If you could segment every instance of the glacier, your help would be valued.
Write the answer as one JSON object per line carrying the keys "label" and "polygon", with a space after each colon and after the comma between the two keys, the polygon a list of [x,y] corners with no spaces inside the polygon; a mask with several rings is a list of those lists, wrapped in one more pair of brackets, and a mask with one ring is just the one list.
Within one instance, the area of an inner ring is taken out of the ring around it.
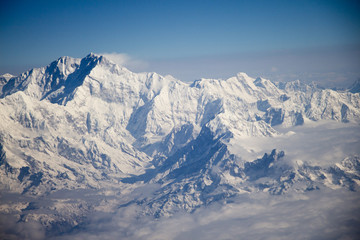
{"label": "glacier", "polygon": [[[125,220],[127,211],[134,211],[134,218],[142,217],[146,219],[172,219],[182,213],[197,214],[217,204],[224,207],[248,196],[303,196],[321,191],[346,191],[358,198],[360,179],[360,95],[355,85],[348,90],[338,91],[296,81],[284,83],[271,81],[263,78],[253,78],[242,72],[228,79],[200,79],[190,83],[185,83],[170,76],[162,76],[156,73],[134,73],[122,66],[117,65],[103,56],[92,53],[82,59],[62,57],[45,67],[32,69],[18,76],[4,75],[0,77],[0,183],[1,195],[0,216],[13,219],[14,224],[7,227],[1,225],[2,237],[7,238],[11,232],[17,232],[14,238],[24,238],[37,239],[58,237],[85,227],[93,213],[109,214],[121,211]],[[18,231],[19,226],[39,229],[39,236],[30,230]],[[124,238],[143,238],[133,235]]]}

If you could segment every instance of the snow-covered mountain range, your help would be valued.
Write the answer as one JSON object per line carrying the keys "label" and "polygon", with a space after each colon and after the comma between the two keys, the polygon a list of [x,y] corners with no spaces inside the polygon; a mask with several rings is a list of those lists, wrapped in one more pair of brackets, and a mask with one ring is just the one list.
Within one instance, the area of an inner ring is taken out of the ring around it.
{"label": "snow-covered mountain range", "polygon": [[[3,202],[0,209],[2,213],[17,216],[17,221],[38,221],[50,231],[60,232],[77,227],[88,213],[102,209],[108,211],[133,205],[141,206],[140,215],[169,216],[179,211],[194,212],[197,208],[216,202],[228,202],[235,196],[257,192],[265,192],[276,195],[291,192],[303,192],[324,188],[334,189],[343,187],[351,191],[356,191],[360,183],[360,157],[355,154],[337,159],[328,164],[314,164],[309,158],[290,162],[286,149],[276,146],[266,153],[243,147],[248,139],[278,139],[295,133],[283,129],[294,129],[322,121],[329,121],[358,126],[360,122],[360,94],[356,91],[338,91],[318,88],[315,84],[309,85],[299,82],[276,83],[262,78],[252,78],[242,72],[228,79],[199,79],[190,84],[182,82],[170,76],[162,76],[156,73],[134,73],[123,67],[119,66],[100,55],[91,54],[82,59],[63,57],[42,68],[33,69],[18,76],[5,75],[0,78],[0,184],[2,193],[19,194],[23,197],[15,201]],[[91,200],[87,197],[80,197],[75,201],[67,201],[55,195],[61,192],[65,194],[69,191],[81,196],[85,190],[96,192]],[[42,204],[46,195],[51,203]]]}

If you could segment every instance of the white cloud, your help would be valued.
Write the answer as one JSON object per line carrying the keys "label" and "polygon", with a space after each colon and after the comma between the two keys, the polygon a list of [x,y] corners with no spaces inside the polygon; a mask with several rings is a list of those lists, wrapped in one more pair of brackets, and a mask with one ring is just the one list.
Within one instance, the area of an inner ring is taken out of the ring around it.
{"label": "white cloud", "polygon": [[245,194],[232,199],[232,203],[225,205],[215,204],[201,208],[192,214],[186,213],[179,213],[169,218],[154,219],[146,216],[140,218],[135,215],[140,207],[136,205],[131,205],[125,208],[120,208],[116,213],[104,213],[98,212],[91,215],[86,224],[82,226],[81,231],[76,231],[54,239],[82,239],[86,240],[99,239],[126,239],[151,240],[220,239],[354,239],[359,233],[358,225],[360,224],[360,208],[358,204],[360,197],[357,192],[351,192],[344,189],[332,190],[323,190],[308,192],[304,194],[297,194],[277,196],[272,196],[263,193]]}
{"label": "white cloud", "polygon": [[129,70],[137,72],[142,71],[146,71],[148,67],[149,64],[145,61],[138,59],[136,59],[125,53],[119,53],[113,52],[111,53],[99,53],[99,55],[101,55],[119,65],[128,68]]}
{"label": "white cloud", "polygon": [[18,221],[19,219],[9,214],[0,214],[0,239],[28,239],[41,240],[45,239],[45,228],[38,222],[32,220],[28,221]]}
{"label": "white cloud", "polygon": [[355,155],[360,155],[359,141],[360,139],[360,128],[357,124],[351,123],[340,123],[329,120],[327,121],[323,120],[318,122],[307,122],[306,125],[287,128],[279,127],[274,128],[284,134],[277,137],[268,138],[260,137],[253,137],[237,139],[232,139],[230,150],[243,158],[244,160],[249,161],[262,157],[264,153],[268,153],[273,149],[284,150],[287,161],[291,162],[295,162],[299,160],[319,166],[328,166],[339,162],[348,156]]}

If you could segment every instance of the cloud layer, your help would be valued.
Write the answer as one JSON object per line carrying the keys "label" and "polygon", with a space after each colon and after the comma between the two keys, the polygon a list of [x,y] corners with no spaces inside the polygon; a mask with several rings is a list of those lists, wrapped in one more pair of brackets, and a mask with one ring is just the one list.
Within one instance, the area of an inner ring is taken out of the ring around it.
{"label": "cloud layer", "polygon": [[81,231],[75,231],[71,233],[54,239],[76,239],[80,240],[107,239],[169,240],[204,239],[353,239],[360,234],[358,227],[360,223],[360,208],[358,204],[360,197],[357,193],[341,190],[331,191],[324,190],[311,192],[303,195],[271,196],[260,193],[249,195],[239,196],[226,205],[217,204],[201,208],[192,214],[179,213],[173,217],[156,220],[149,217],[137,218],[136,213],[139,207],[134,205],[120,209],[115,213],[111,214],[98,212],[91,217],[86,225],[82,226]]}

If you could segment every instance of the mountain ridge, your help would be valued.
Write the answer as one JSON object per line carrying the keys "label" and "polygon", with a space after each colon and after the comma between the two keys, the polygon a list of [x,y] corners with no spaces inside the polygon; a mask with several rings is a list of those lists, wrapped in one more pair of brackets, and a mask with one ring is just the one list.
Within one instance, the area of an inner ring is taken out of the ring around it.
{"label": "mountain ridge", "polygon": [[[281,145],[272,147],[266,154],[258,152],[254,158],[254,150],[244,148],[242,153],[237,151],[242,142],[249,138],[285,139],[293,134],[292,130],[313,122],[331,121],[358,127],[360,120],[360,94],[347,91],[336,91],[298,82],[276,83],[263,78],[252,78],[241,72],[229,79],[201,79],[188,84],[169,76],[162,76],[156,73],[135,73],[96,54],[90,54],[82,59],[61,57],[46,67],[31,70],[16,77],[12,77],[1,87],[0,102],[0,185],[2,190],[38,198],[64,191],[88,190],[110,192],[115,200],[110,208],[125,208],[132,205],[142,206],[142,214],[155,217],[170,216],[179,211],[193,212],[200,207],[217,202],[226,202],[239,195],[257,192],[264,192],[274,195],[286,194],[290,192],[302,193],[322,188],[336,189],[340,187],[356,192],[360,182],[359,157],[355,154],[337,160],[322,167],[307,161],[290,162],[287,152]],[[98,197],[93,206],[87,205],[79,208],[81,200],[75,200],[79,219],[92,208],[104,207],[104,198]],[[68,220],[70,215],[57,213],[44,218],[42,224],[57,227],[62,216]],[[40,217],[27,211],[33,206],[28,201],[25,208],[14,211],[17,215],[26,214],[19,221]],[[139,189],[150,187],[148,193],[138,194]],[[71,203],[63,203],[65,208],[74,207]],[[78,225],[68,222],[71,229]],[[279,128],[290,130],[284,134]]]}

